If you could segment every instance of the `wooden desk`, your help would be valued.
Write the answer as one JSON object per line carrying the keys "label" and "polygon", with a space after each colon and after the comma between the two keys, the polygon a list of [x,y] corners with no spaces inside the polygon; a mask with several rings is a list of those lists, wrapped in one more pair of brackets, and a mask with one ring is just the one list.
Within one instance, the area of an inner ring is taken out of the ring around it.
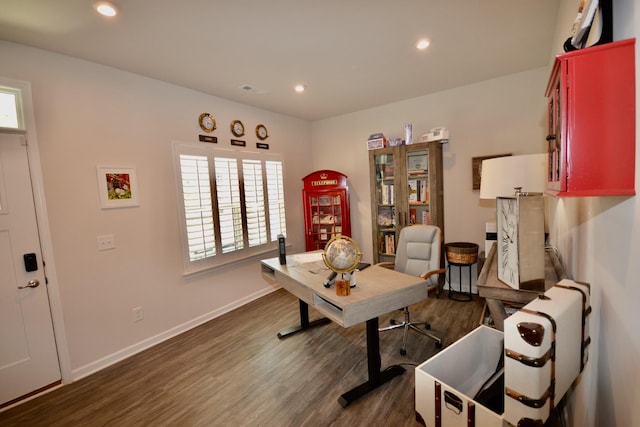
{"label": "wooden desk", "polygon": [[[507,317],[503,302],[507,302],[525,305],[533,300],[538,296],[539,292],[535,291],[516,289],[512,288],[497,279],[497,261],[496,250],[497,246],[495,242],[491,248],[477,281],[478,295],[486,299],[487,305],[493,318],[496,329],[504,331],[504,319]],[[568,278],[554,251],[547,250],[545,258],[545,291],[553,286],[562,279]]]}
{"label": "wooden desk", "polygon": [[345,407],[353,401],[405,371],[401,366],[395,365],[381,371],[381,360],[379,348],[378,316],[427,299],[428,283],[419,278],[375,265],[356,273],[356,287],[352,288],[350,296],[336,296],[335,287],[325,288],[322,284],[330,272],[325,266],[320,251],[287,255],[287,265],[280,265],[278,257],[261,261],[263,277],[271,283],[276,283],[300,299],[300,326],[278,334],[279,339],[327,322],[323,320],[308,322],[308,306],[312,306],[323,315],[346,328],[366,321],[368,373],[368,381],[341,395],[339,399],[340,404]]}

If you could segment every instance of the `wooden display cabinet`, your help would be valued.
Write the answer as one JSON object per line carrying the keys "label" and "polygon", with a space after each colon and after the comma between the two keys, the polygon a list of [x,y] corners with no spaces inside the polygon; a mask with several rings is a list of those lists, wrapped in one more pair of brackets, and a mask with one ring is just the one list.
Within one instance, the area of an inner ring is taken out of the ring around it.
{"label": "wooden display cabinet", "polygon": [[635,65],[634,52],[635,38],[574,51],[557,56],[552,71],[546,91],[548,103],[548,164],[547,193],[557,196],[614,196],[635,195]]}
{"label": "wooden display cabinet", "polygon": [[306,251],[322,249],[331,238],[337,235],[351,236],[349,197],[347,182],[347,176],[339,172],[328,170],[320,170],[303,177],[303,198]]}
{"label": "wooden display cabinet", "polygon": [[396,245],[400,230],[405,226],[422,223],[438,225],[444,234],[443,192],[442,175],[442,146],[440,142],[420,143],[369,150],[372,215],[373,262],[391,262],[395,259]]}

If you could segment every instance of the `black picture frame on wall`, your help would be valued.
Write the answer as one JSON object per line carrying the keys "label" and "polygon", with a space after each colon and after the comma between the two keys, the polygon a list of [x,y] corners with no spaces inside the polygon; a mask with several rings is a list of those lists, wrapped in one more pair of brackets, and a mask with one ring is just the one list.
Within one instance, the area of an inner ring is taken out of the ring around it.
{"label": "black picture frame on wall", "polygon": [[473,157],[472,160],[472,190],[480,190],[481,178],[481,169],[482,161],[484,160],[501,157],[511,156],[511,153],[504,154],[492,155],[487,156]]}

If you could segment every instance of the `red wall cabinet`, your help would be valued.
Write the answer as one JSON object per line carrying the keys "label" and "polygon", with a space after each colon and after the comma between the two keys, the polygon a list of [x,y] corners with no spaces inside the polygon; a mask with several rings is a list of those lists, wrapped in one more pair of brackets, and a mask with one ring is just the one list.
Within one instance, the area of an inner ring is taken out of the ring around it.
{"label": "red wall cabinet", "polygon": [[548,149],[549,159],[547,193],[557,196],[611,196],[634,195],[635,167],[635,65],[634,52],[635,38],[565,53],[556,57],[546,92],[548,103]]}
{"label": "red wall cabinet", "polygon": [[320,170],[305,176],[302,180],[304,184],[303,191],[304,218],[306,251],[322,249],[331,238],[337,235],[351,236],[349,197],[348,189],[346,180],[347,176],[339,172],[328,170]]}

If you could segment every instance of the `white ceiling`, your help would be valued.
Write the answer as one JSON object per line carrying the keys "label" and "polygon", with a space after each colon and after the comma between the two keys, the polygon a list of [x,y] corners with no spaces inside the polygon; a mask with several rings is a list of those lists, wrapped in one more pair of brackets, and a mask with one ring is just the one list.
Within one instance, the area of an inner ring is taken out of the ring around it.
{"label": "white ceiling", "polygon": [[[0,38],[69,55],[190,88],[227,99],[308,120],[316,120],[415,97],[500,76],[547,65],[550,59],[558,6],[557,0],[201,0],[112,0],[121,12],[117,17],[109,19],[100,16],[92,9],[94,0],[0,0]],[[430,38],[431,46],[424,52],[417,51],[415,44],[419,38]],[[307,85],[305,94],[296,94],[292,88],[297,82]],[[253,86],[263,93],[254,93],[241,89],[245,85]]]}

